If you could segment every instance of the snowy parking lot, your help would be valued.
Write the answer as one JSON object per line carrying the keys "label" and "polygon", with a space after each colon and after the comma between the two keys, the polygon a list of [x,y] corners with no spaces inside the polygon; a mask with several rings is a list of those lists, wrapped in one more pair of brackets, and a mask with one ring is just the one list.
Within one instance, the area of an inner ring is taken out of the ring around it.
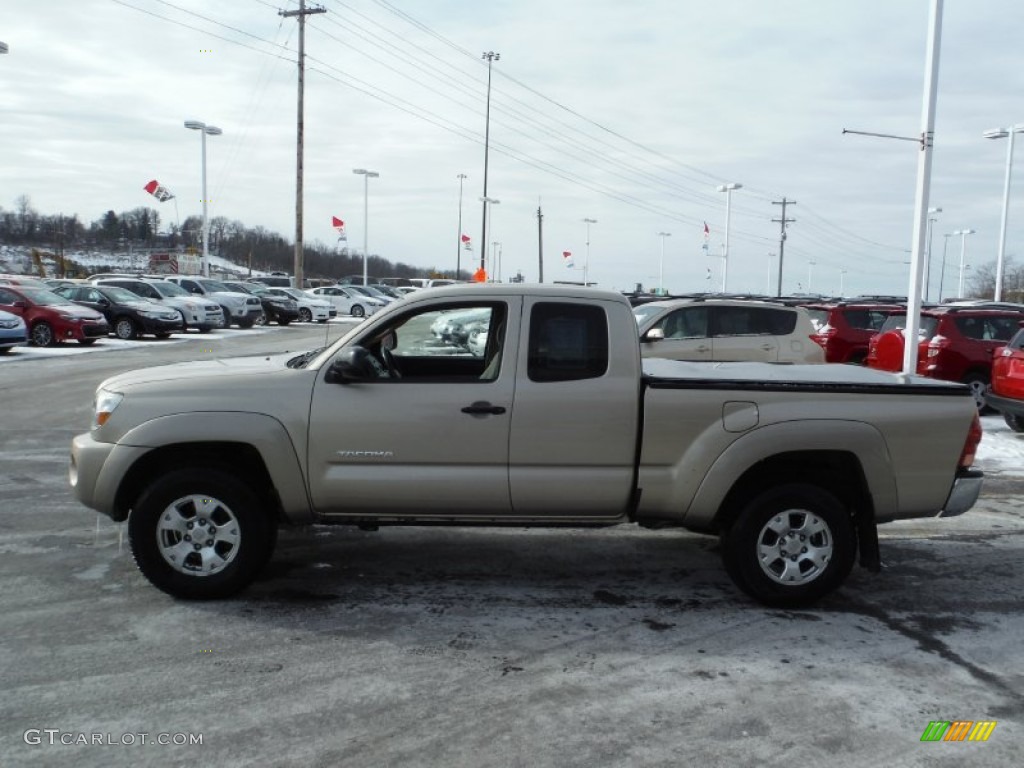
{"label": "snowy parking lot", "polygon": [[[236,600],[184,603],[156,591],[138,572],[127,550],[123,528],[75,502],[67,485],[68,441],[88,426],[93,388],[116,371],[207,354],[267,354],[316,347],[353,327],[344,320],[133,342],[105,341],[91,349],[19,350],[0,363],[4,429],[0,431],[0,631],[4,639],[0,669],[0,762],[5,765],[130,766],[149,764],[419,766],[775,766],[826,762],[832,766],[1017,765],[1024,736],[1024,596],[1024,437],[1009,430],[998,415],[987,415],[977,463],[988,475],[978,507],[950,520],[914,520],[881,527],[882,574],[856,569],[844,588],[811,610],[777,610],[753,604],[734,588],[722,568],[716,539],[678,531],[653,531],[626,526],[584,531],[385,528],[375,532],[323,527],[282,531],[275,555],[261,579]],[[943,720],[995,721],[988,743],[921,743],[928,723]],[[153,743],[160,734],[190,738],[194,743]]]}

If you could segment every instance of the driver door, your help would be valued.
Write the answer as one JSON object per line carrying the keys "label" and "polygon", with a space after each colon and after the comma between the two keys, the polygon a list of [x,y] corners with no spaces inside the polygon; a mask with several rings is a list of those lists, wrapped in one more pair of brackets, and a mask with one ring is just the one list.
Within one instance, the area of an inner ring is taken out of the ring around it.
{"label": "driver door", "polygon": [[[386,365],[390,334],[397,336],[389,355],[394,360],[392,374],[345,383],[327,382],[329,363],[323,366],[314,386],[310,416],[308,467],[313,505],[320,513],[354,517],[415,515],[420,518],[444,519],[505,516],[511,513],[508,467],[510,426],[514,391],[516,350],[522,299],[514,297],[472,302],[432,303],[374,323],[337,353],[357,344],[369,351],[380,369]],[[488,331],[487,349],[475,354],[468,346],[469,331]]]}

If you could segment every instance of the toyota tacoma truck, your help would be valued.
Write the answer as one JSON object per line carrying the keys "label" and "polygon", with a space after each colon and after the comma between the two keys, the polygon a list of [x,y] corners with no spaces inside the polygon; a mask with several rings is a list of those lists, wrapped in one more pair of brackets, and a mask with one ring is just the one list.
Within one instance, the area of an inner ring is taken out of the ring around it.
{"label": "toyota tacoma truck", "polygon": [[[679,527],[720,537],[725,569],[739,588],[765,604],[798,606],[810,603],[841,586],[857,559],[871,570],[879,567],[877,525],[898,519],[958,515],[973,506],[983,477],[971,465],[982,433],[970,391],[962,385],[840,365],[794,365],[643,360],[629,301],[617,293],[572,286],[466,285],[419,291],[379,312],[328,347],[297,354],[203,361],[149,368],[108,378],[96,389],[93,428],[72,440],[69,481],[81,503],[126,524],[139,570],[158,588],[181,599],[226,598],[250,584],[272,555],[279,525],[342,524],[373,530],[386,525],[532,526],[579,527],[633,523],[652,528]],[[431,328],[448,313],[471,314],[487,341],[474,355],[467,343],[435,336]]]}

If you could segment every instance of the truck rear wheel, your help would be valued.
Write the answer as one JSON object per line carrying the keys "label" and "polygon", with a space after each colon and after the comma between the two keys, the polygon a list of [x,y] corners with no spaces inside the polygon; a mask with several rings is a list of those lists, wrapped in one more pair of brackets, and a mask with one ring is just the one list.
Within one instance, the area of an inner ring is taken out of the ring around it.
{"label": "truck rear wheel", "polygon": [[736,585],[750,596],[767,605],[796,607],[805,606],[838,588],[847,578],[855,560],[856,540],[853,523],[848,513],[834,495],[817,486],[793,483],[766,490],[748,502],[732,525],[722,536],[723,560],[728,573]]}
{"label": "truck rear wheel", "polygon": [[254,492],[225,472],[197,467],[171,472],[157,480],[144,491],[131,511],[128,522],[131,549],[139,569],[155,587],[175,597],[200,600],[225,598],[240,591],[250,584],[272,555],[276,537],[276,525]]}

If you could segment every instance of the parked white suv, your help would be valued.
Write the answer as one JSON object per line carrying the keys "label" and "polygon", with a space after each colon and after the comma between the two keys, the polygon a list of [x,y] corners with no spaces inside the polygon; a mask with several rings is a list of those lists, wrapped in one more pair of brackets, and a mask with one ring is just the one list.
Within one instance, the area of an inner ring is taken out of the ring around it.
{"label": "parked white suv", "polygon": [[811,338],[815,331],[808,312],[803,308],[762,301],[715,299],[706,300],[681,299],[650,302],[633,308],[637,320],[643,357],[663,358],[693,361],[754,361],[788,363],[825,363],[824,350]]}

